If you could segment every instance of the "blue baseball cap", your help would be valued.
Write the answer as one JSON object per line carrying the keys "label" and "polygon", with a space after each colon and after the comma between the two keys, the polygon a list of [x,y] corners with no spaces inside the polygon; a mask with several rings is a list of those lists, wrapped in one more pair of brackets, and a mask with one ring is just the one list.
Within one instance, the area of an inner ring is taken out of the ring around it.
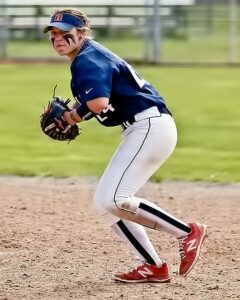
{"label": "blue baseball cap", "polygon": [[80,27],[80,28],[84,26],[84,21],[79,18],[76,16],[65,13],[57,13],[51,17],[51,20],[49,25],[44,28],[43,32],[45,33],[49,31],[52,27],[55,27],[63,31],[68,31],[76,27]]}

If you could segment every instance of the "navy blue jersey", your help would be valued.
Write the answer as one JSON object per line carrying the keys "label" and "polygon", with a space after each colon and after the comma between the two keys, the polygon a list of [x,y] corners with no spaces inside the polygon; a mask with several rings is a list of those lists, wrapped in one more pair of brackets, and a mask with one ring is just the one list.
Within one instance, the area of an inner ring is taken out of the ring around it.
{"label": "navy blue jersey", "polygon": [[107,108],[99,114],[95,116],[99,122],[106,126],[114,126],[119,125],[140,112],[150,107],[155,106],[161,108],[166,107],[164,100],[152,85],[139,76],[133,68],[125,61],[95,41],[87,39],[84,43],[75,59],[71,65],[72,78],[71,83],[71,87],[73,95],[76,101],[81,103],[101,97],[105,97],[109,98],[109,104]]}

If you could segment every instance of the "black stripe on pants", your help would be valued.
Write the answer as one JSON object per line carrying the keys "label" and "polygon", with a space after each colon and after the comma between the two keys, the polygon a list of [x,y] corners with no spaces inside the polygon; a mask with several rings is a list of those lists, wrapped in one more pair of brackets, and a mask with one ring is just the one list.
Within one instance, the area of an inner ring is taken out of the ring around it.
{"label": "black stripe on pants", "polygon": [[146,261],[148,263],[154,265],[156,265],[155,261],[152,258],[149,254],[143,247],[129,230],[122,220],[121,220],[117,222],[117,224],[121,230],[127,238],[131,243],[137,250]]}
{"label": "black stripe on pants", "polygon": [[140,203],[139,208],[148,212],[160,218],[170,224],[185,232],[190,233],[191,229],[191,228],[183,224],[167,215],[156,209],[144,203]]}

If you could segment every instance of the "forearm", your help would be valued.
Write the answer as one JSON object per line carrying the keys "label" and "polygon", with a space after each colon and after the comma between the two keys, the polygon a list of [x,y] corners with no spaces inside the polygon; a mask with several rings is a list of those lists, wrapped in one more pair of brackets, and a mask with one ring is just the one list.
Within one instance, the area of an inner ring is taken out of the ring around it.
{"label": "forearm", "polygon": [[84,120],[88,120],[95,116],[95,115],[99,113],[106,108],[109,102],[109,98],[105,98],[101,97],[103,98],[99,98],[86,102],[85,102],[79,105],[74,105],[72,110],[70,111],[66,111],[63,115],[64,119],[71,125],[73,125]]}
{"label": "forearm", "polygon": [[63,115],[63,117],[65,120],[66,121],[71,125],[75,125],[75,124],[80,122],[83,121],[77,113],[75,108],[69,111],[65,111]]}

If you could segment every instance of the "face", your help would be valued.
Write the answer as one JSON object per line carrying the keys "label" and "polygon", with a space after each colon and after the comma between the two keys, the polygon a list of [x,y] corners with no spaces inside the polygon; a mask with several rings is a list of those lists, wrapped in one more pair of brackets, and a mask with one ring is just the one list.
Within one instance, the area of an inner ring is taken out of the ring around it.
{"label": "face", "polygon": [[63,56],[65,55],[71,58],[71,59],[75,57],[78,52],[80,48],[83,37],[83,35],[80,31],[75,28],[69,31],[63,31],[57,28],[53,27],[50,31],[50,38],[52,42],[52,44],[54,48],[59,55]]}

